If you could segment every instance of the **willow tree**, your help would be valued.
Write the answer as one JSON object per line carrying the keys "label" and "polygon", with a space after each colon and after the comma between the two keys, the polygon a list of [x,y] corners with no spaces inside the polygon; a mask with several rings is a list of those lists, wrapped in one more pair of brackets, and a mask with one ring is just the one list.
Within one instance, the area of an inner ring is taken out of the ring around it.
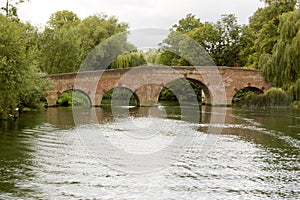
{"label": "willow tree", "polygon": [[[293,12],[285,13],[279,18],[280,22],[278,27],[279,37],[278,41],[273,50],[273,54],[265,55],[261,57],[260,62],[263,66],[263,72],[265,77],[270,81],[277,87],[281,87],[289,91],[291,87],[300,88],[300,50],[300,8],[299,8]],[[296,100],[300,100],[300,96],[296,96],[292,97]]]}
{"label": "willow tree", "polygon": [[147,63],[144,57],[143,53],[139,52],[134,52],[128,53],[128,52],[118,56],[116,60],[116,61],[111,64],[111,68],[121,68],[134,67],[143,65],[147,64]]}
{"label": "willow tree", "polygon": [[246,44],[241,53],[246,58],[247,66],[255,68],[260,68],[262,67],[259,62],[260,58],[266,56],[266,54],[271,54],[274,46],[277,42],[279,38],[279,33],[277,32],[280,20],[279,19],[282,14],[290,12],[295,10],[296,0],[262,0],[266,3],[266,7],[260,8],[250,17],[248,29],[253,33],[248,32],[245,36],[244,34],[243,37],[251,37],[251,40]]}

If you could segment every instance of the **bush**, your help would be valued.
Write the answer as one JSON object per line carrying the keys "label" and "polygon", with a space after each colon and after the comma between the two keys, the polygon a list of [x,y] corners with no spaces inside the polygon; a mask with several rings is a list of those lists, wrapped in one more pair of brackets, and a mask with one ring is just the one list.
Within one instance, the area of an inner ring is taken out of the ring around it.
{"label": "bush", "polygon": [[258,95],[252,93],[248,95],[244,98],[244,103],[243,101],[242,105],[250,107],[287,107],[291,106],[291,100],[287,93],[280,88],[272,88],[264,94]]}

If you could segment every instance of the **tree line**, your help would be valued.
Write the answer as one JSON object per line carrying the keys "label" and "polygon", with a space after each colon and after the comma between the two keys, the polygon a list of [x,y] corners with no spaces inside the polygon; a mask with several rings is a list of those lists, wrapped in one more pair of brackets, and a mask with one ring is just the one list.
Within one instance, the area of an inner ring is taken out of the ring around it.
{"label": "tree line", "polygon": [[[189,41],[177,36],[179,34],[185,36],[200,44],[207,55],[203,55],[200,61],[203,65],[238,66],[261,69],[268,81],[272,81],[276,87],[280,87],[287,93],[293,101],[300,101],[300,81],[299,77],[300,69],[300,10],[296,0],[264,0],[265,6],[259,9],[250,17],[247,25],[238,24],[236,16],[232,14],[221,15],[220,19],[216,22],[203,22],[193,14],[189,14],[180,20],[170,28],[170,34],[160,45],[158,50],[150,50],[146,52],[139,52],[136,47],[126,41],[129,30],[129,24],[120,22],[116,17],[103,14],[97,14],[81,19],[73,12],[66,10],[56,12],[51,15],[46,25],[42,28],[37,28],[28,23],[24,23],[17,17],[17,6],[25,0],[7,0],[1,9],[0,18],[0,81],[1,85],[0,104],[0,118],[7,118],[18,107],[39,107],[39,101],[50,84],[41,76],[49,74],[75,72],[82,68],[86,70],[94,70],[106,68],[122,68],[150,64],[148,63],[173,66],[188,65],[193,65],[194,59],[201,57],[195,52],[191,52],[191,55],[181,56],[175,52],[185,52],[189,47]],[[106,45],[106,40],[119,33],[117,40],[111,44],[114,48],[97,48],[100,43]]]}

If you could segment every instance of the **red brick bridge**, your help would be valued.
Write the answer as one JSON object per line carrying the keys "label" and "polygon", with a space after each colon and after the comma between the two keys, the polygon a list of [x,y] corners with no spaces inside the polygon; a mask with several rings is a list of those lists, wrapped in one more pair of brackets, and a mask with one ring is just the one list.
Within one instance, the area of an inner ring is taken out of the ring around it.
{"label": "red brick bridge", "polygon": [[263,77],[261,71],[257,70],[240,68],[226,67],[205,67],[201,66],[197,67],[193,66],[176,67],[156,66],[141,66],[141,67],[118,69],[80,72],[76,73],[72,73],[49,75],[49,78],[53,80],[55,84],[54,88],[45,95],[49,106],[55,106],[58,98],[63,92],[70,90],[75,90],[80,91],[89,97],[92,106],[100,106],[102,98],[107,92],[116,87],[123,87],[132,91],[136,97],[139,106],[152,106],[157,104],[160,93],[164,85],[174,80],[185,78],[197,81],[201,86],[205,95],[205,103],[212,105],[231,105],[234,96],[240,89],[247,88],[251,88],[259,91],[264,92],[271,88],[271,83],[266,82]]}

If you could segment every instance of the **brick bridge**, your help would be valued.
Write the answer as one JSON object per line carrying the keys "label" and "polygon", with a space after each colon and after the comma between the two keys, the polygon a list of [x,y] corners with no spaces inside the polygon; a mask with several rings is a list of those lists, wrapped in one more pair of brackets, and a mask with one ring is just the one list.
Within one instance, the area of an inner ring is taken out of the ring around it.
{"label": "brick bridge", "polygon": [[251,88],[258,91],[264,92],[271,88],[271,83],[266,82],[263,77],[261,71],[241,68],[223,67],[186,67],[146,66],[140,67],[100,71],[90,71],[73,73],[50,75],[49,78],[53,80],[55,84],[54,88],[45,95],[49,106],[55,106],[58,98],[64,91],[73,90],[81,91],[89,97],[92,106],[100,106],[102,98],[107,92],[116,87],[123,87],[132,91],[135,95],[139,106],[149,106],[156,105],[161,91],[164,86],[171,81],[183,78],[193,80],[199,82],[205,95],[205,103],[212,105],[231,105],[233,97],[240,89],[247,88]]}

